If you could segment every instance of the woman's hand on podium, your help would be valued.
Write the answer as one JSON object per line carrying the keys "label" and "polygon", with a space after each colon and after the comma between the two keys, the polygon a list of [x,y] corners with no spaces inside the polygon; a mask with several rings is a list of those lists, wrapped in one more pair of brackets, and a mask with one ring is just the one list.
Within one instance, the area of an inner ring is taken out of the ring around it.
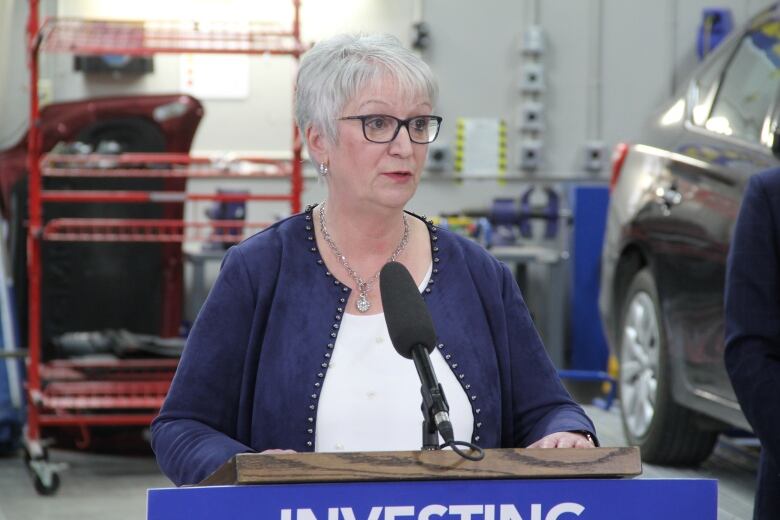
{"label": "woman's hand on podium", "polygon": [[262,454],[283,454],[298,453],[294,450],[288,449],[269,449],[261,452],[259,453]]}
{"label": "woman's hand on podium", "polygon": [[595,444],[589,435],[572,432],[556,432],[542,438],[528,446],[528,448],[594,448]]}

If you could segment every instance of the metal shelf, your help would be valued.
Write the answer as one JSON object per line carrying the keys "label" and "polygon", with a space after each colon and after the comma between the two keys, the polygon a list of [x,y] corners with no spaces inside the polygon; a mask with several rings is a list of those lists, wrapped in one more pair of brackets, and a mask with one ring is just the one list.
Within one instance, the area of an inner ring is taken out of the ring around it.
{"label": "metal shelf", "polygon": [[178,359],[132,359],[120,360],[105,358],[81,358],[79,359],[57,359],[41,365],[41,374],[49,381],[75,381],[96,378],[103,380],[135,380],[140,377],[145,380],[169,380],[178,365]]}
{"label": "metal shelf", "polygon": [[249,202],[254,201],[283,201],[288,202],[292,200],[291,194],[202,194],[183,192],[161,191],[122,191],[116,190],[112,191],[90,190],[45,190],[40,193],[42,202],[97,203],[103,202],[124,203],[179,203],[189,201]]}
{"label": "metal shelf", "polygon": [[244,179],[265,178],[287,178],[292,174],[293,164],[290,159],[275,159],[251,156],[243,156],[224,158],[197,157],[186,154],[156,153],[128,153],[116,155],[87,154],[83,155],[55,154],[44,154],[40,164],[43,177],[64,178],[196,178]]}
{"label": "metal shelf", "polygon": [[46,382],[42,389],[35,389],[31,394],[32,400],[39,409],[39,423],[43,426],[81,426],[82,442],[88,443],[89,434],[84,425],[147,425],[163,402],[178,362],[172,359],[140,359],[134,360],[78,359],[74,360],[55,360],[41,365],[41,375]]}
{"label": "metal shelf", "polygon": [[[292,0],[292,22],[287,30],[259,22],[233,23],[166,21],[119,21],[49,18],[41,25],[39,16],[40,0],[29,0],[27,31],[29,76],[30,127],[28,135],[29,207],[28,237],[29,323],[29,354],[27,392],[30,400],[25,445],[34,463],[27,465],[38,477],[56,472],[56,465],[48,463],[41,438],[41,427],[77,427],[81,432],[80,447],[89,446],[91,426],[148,425],[159,409],[178,362],[174,359],[72,360],[42,361],[41,330],[42,241],[103,242],[151,242],[174,243],[197,241],[232,243],[266,227],[270,223],[223,220],[192,222],[174,219],[61,218],[44,222],[44,203],[110,202],[115,203],[178,203],[190,200],[238,201],[269,200],[289,202],[291,214],[300,212],[302,190],[302,143],[295,128],[291,137],[291,160],[256,157],[205,158],[179,154],[68,155],[43,153],[38,85],[41,52],[86,55],[150,56],[157,54],[230,54],[290,56],[295,63],[306,48],[300,40],[300,0]],[[222,179],[281,178],[289,180],[290,188],[285,193],[260,195],[219,193],[211,195],[182,193],[182,181],[165,182],[162,191],[55,190],[56,182],[45,182],[54,178]],[[175,306],[176,293],[167,294]],[[174,321],[164,315],[163,323]],[[165,246],[169,250],[177,249],[176,245]]]}
{"label": "metal shelf", "polygon": [[204,222],[158,219],[103,219],[64,218],[50,220],[43,228],[42,239],[49,241],[78,242],[148,242],[179,243],[187,241],[202,241],[232,243],[257,232],[269,226],[269,222],[252,222],[221,220]]}
{"label": "metal shelf", "polygon": [[204,24],[193,21],[140,21],[94,20],[70,18],[50,18],[45,21],[40,33],[39,47],[41,51],[52,53],[68,53],[86,55],[98,55],[115,54],[131,56],[146,56],[163,53],[255,54],[300,56],[305,49],[294,32],[284,30],[272,25],[254,22],[240,23],[223,23],[211,22]]}
{"label": "metal shelf", "polygon": [[42,405],[53,410],[78,409],[90,410],[120,408],[140,409],[144,408],[157,409],[161,406],[169,386],[169,381],[136,381],[126,382],[104,381],[78,381],[74,382],[54,382],[47,385],[42,396]]}

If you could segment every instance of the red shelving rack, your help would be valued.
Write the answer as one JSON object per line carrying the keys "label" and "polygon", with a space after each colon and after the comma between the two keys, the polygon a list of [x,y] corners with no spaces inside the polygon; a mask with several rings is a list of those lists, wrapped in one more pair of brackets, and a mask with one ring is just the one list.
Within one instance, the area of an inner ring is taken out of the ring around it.
{"label": "red shelving rack", "polygon": [[[280,29],[256,22],[236,24],[171,21],[119,21],[52,18],[39,22],[39,0],[29,0],[27,43],[30,78],[30,125],[27,163],[29,176],[28,280],[29,300],[28,423],[24,442],[37,490],[45,494],[54,493],[59,485],[58,465],[50,462],[41,438],[41,427],[79,427],[82,447],[90,442],[90,426],[148,425],[159,409],[177,364],[176,360],[158,359],[97,361],[84,359],[42,362],[41,317],[42,241],[156,242],[179,243],[192,240],[235,241],[232,231],[241,230],[244,235],[266,227],[269,223],[226,221],[194,222],[178,219],[107,219],[63,218],[43,222],[43,205],[50,202],[89,203],[180,203],[190,200],[234,201],[287,201],[293,214],[301,210],[302,178],[301,142],[293,124],[291,161],[248,156],[219,162],[184,154],[60,155],[41,153],[40,113],[38,87],[40,52],[97,55],[149,56],[164,53],[238,54],[288,56],[297,61],[305,48],[300,39],[300,0],[292,0],[293,17],[290,29]],[[162,191],[43,190],[42,177],[137,178],[185,179],[190,178],[289,178],[291,187],[287,193],[262,195],[202,194]]]}

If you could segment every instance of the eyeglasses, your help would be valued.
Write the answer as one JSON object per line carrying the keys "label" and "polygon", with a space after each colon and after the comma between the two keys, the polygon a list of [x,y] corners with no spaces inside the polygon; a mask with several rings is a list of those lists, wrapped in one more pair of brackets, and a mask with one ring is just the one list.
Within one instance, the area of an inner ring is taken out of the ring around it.
{"label": "eyeglasses", "polygon": [[417,116],[403,120],[389,115],[379,114],[372,114],[368,115],[343,117],[339,120],[361,120],[364,136],[369,142],[380,143],[388,143],[394,140],[402,126],[406,128],[412,142],[420,144],[428,144],[434,141],[438,134],[443,117],[429,115]]}

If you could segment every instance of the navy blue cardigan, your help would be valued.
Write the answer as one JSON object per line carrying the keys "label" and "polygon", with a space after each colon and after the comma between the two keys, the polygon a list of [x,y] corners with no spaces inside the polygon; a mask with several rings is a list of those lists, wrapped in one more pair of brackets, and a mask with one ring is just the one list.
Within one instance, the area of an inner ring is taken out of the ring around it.
{"label": "navy blue cardigan", "polygon": [[[152,445],[162,470],[176,485],[199,482],[236,453],[274,448],[313,451],[318,400],[350,290],[327,271],[315,241],[310,207],[305,213],[287,218],[230,249],[224,260],[222,269],[195,323],[161,412],[152,425]],[[428,221],[434,270],[424,296],[435,325],[440,350],[471,400],[475,421],[471,441],[487,448],[526,446],[552,432],[583,430],[596,433],[592,423],[562,386],[536,331],[511,271],[479,246],[446,230],[439,230]]]}

